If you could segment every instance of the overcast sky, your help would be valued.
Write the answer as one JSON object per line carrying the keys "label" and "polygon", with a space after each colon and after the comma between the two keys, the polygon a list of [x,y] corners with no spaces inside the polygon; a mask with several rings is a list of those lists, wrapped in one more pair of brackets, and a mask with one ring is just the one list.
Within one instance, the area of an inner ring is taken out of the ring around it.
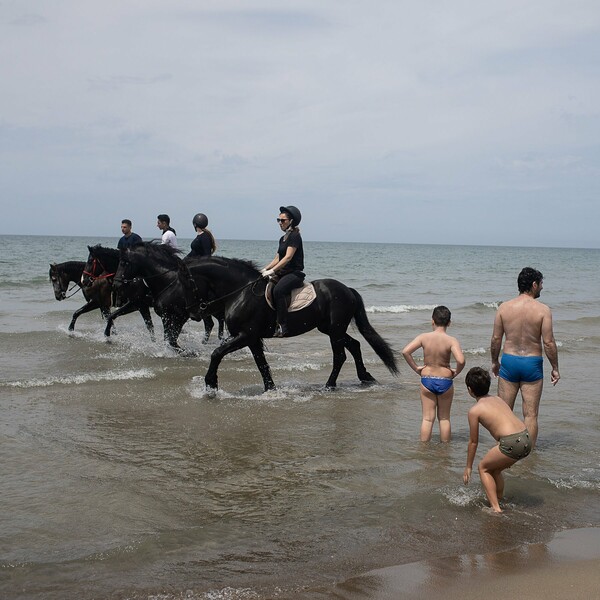
{"label": "overcast sky", "polygon": [[275,220],[280,205],[293,204],[303,211],[302,233],[306,240],[599,247],[600,187],[600,4],[598,0],[456,1],[190,0],[0,0],[0,169],[1,233],[118,236],[122,217],[134,220],[134,230],[146,238],[157,236],[156,214],[168,213],[180,236],[193,237],[192,218],[197,211],[206,213],[216,239],[276,239],[280,233]]}

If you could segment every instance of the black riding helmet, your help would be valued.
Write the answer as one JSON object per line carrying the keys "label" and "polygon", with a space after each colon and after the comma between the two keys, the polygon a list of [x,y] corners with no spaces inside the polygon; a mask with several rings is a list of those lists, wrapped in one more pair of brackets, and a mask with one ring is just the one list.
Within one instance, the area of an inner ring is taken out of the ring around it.
{"label": "black riding helmet", "polygon": [[285,207],[283,206],[279,208],[280,213],[284,213],[288,215],[292,220],[292,224],[295,228],[300,224],[302,217],[300,210],[294,206],[289,206]]}
{"label": "black riding helmet", "polygon": [[192,222],[195,229],[196,228],[204,229],[207,227],[208,223],[208,219],[206,215],[202,213],[197,213],[193,218]]}

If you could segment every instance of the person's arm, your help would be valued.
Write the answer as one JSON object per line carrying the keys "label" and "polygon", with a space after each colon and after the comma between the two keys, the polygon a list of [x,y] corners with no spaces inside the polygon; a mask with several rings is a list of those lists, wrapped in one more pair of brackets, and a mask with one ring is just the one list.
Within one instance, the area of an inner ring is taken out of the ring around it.
{"label": "person's arm", "polygon": [[273,275],[284,267],[291,260],[294,255],[296,251],[295,247],[290,246],[286,249],[286,253],[283,258],[279,259],[278,253],[274,260],[261,270],[261,274],[266,277]]}
{"label": "person's arm", "polygon": [[274,259],[267,265],[261,269],[261,273],[263,273],[273,268],[279,261],[279,257],[278,253],[276,253]]}
{"label": "person's arm", "polygon": [[553,332],[552,315],[548,308],[548,314],[543,316],[541,334],[546,355],[552,367],[551,376],[551,381],[552,385],[556,385],[560,379],[560,375],[558,365],[558,352]]}
{"label": "person's arm", "polygon": [[455,338],[451,350],[452,354],[456,362],[456,368],[451,370],[453,373],[453,379],[464,369],[466,362],[460,344]]}
{"label": "person's arm", "polygon": [[418,366],[412,355],[416,350],[422,347],[422,336],[420,335],[415,338],[415,339],[405,346],[406,347],[402,350],[402,354],[404,358],[413,371],[420,375],[421,371],[423,370],[424,366]]}
{"label": "person's arm", "polygon": [[478,445],[479,419],[476,410],[472,409],[468,412],[469,431],[470,431],[467,455],[467,461],[463,476],[463,483],[468,484],[470,480],[474,461]]}
{"label": "person's arm", "polygon": [[497,377],[500,369],[499,357],[502,344],[502,340],[504,335],[504,329],[500,310],[498,310],[495,317],[492,337],[491,340],[490,349],[492,364],[492,372],[496,378]]}

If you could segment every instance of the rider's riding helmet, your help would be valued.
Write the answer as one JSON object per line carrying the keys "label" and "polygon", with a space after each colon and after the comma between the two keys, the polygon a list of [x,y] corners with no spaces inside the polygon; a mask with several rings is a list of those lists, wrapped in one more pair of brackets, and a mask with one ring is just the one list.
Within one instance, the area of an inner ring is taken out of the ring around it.
{"label": "rider's riding helmet", "polygon": [[194,228],[196,228],[205,229],[208,225],[208,219],[206,215],[202,213],[197,213],[193,218],[193,224]]}
{"label": "rider's riding helmet", "polygon": [[300,224],[302,217],[300,210],[297,207],[289,205],[291,206],[284,207],[284,206],[280,207],[280,213],[284,213],[288,215],[292,220],[291,225],[296,227]]}

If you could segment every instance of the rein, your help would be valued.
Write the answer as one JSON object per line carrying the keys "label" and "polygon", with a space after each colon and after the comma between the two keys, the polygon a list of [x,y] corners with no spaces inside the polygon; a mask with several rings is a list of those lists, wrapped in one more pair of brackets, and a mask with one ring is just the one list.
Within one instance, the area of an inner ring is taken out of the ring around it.
{"label": "rein", "polygon": [[255,280],[251,281],[237,289],[222,296],[213,300],[206,302],[199,302],[194,306],[198,306],[201,313],[209,312],[210,315],[209,310],[212,306],[221,302],[227,298],[231,296],[236,295],[248,287],[253,286],[259,282],[263,279],[262,275]]}
{"label": "rein", "polygon": [[[66,299],[67,299],[73,296],[79,291],[82,289],[78,282],[74,282],[73,286],[65,292],[65,298]],[[75,290],[72,294],[68,295],[66,295],[67,294],[73,290]]]}

